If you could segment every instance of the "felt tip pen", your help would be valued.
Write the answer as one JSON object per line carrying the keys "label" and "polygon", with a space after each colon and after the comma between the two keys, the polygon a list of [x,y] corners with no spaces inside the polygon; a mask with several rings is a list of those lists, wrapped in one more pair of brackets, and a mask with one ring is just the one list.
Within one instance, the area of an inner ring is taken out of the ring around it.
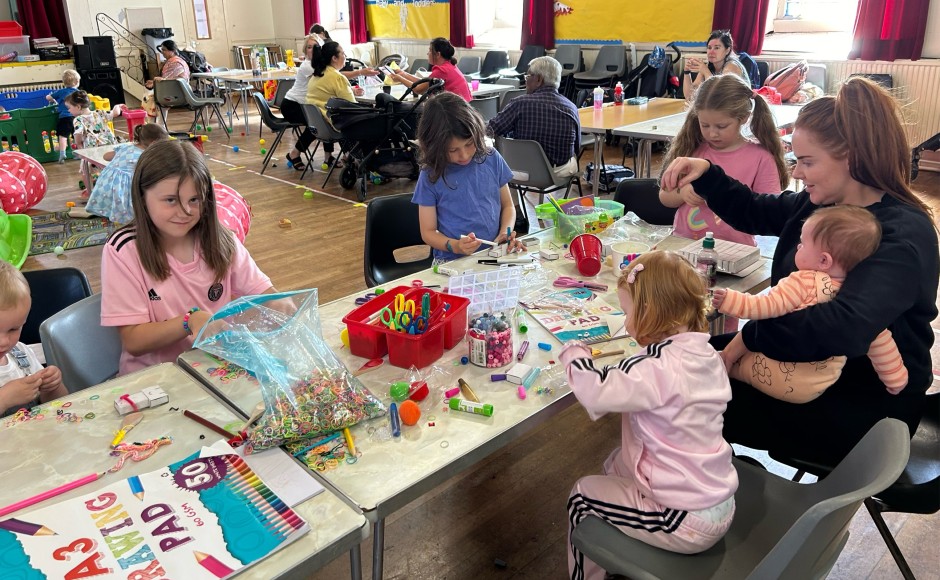
{"label": "felt tip pen", "polygon": [[519,264],[530,263],[535,260],[531,257],[525,256],[527,257],[506,257],[486,259],[478,260],[478,263],[491,265],[496,264]]}
{"label": "felt tip pen", "polygon": [[526,376],[523,380],[522,386],[526,389],[530,388],[535,381],[540,375],[541,369],[538,367],[533,367]]}
{"label": "felt tip pen", "polygon": [[517,354],[517,361],[522,361],[524,357],[527,352],[529,346],[529,342],[524,339],[520,346],[519,350]]}
{"label": "felt tip pen", "polygon": [[484,404],[476,402],[453,398],[448,401],[449,409],[489,417],[493,415],[494,409],[491,404]]}
{"label": "felt tip pen", "polygon": [[401,433],[400,426],[400,422],[397,405],[396,403],[391,403],[389,406],[389,414],[391,430],[393,437],[400,437]]}
{"label": "felt tip pen", "polygon": [[479,403],[479,399],[474,392],[468,383],[461,378],[458,378],[458,384],[460,385],[460,389],[466,399],[473,402]]}

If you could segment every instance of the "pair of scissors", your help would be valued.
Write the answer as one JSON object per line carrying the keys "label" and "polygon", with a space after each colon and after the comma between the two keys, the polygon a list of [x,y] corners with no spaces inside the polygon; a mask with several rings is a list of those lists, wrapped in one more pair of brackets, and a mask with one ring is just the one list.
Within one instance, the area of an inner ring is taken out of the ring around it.
{"label": "pair of scissors", "polygon": [[430,306],[430,293],[424,293],[421,303],[421,309],[420,314],[426,318],[430,316],[431,309]]}
{"label": "pair of scissors", "polygon": [[608,290],[608,285],[584,281],[565,276],[561,276],[554,281],[553,286],[565,288],[584,288],[603,292]]}
{"label": "pair of scissors", "polygon": [[405,311],[400,313],[397,322],[399,326],[399,329],[412,335],[424,333],[427,329],[427,318],[424,316],[416,316],[410,312]]}

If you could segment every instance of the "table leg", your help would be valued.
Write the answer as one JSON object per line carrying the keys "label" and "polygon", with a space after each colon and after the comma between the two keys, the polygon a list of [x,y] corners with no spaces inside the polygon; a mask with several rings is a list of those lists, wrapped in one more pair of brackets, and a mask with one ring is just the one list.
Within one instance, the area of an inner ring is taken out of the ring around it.
{"label": "table leg", "polygon": [[651,171],[652,139],[642,139],[640,146],[641,156],[639,164],[640,171],[637,173],[643,173],[637,176],[648,178],[651,176]]}
{"label": "table leg", "polygon": [[92,163],[86,160],[81,161],[82,168],[83,178],[84,176],[85,191],[89,197],[92,190]]}
{"label": "table leg", "polygon": [[594,151],[594,173],[592,177],[592,191],[595,196],[599,195],[599,180],[600,180],[602,152],[604,137],[604,133],[599,134],[595,134]]}
{"label": "table leg", "polygon": [[249,129],[248,108],[248,99],[245,97],[248,97],[248,91],[243,91],[242,98],[241,97],[243,108],[243,113],[245,128],[245,135],[248,136],[250,131]]}
{"label": "table leg", "polygon": [[373,524],[373,575],[372,573],[373,580],[382,580],[383,576],[384,556],[384,543],[385,521],[383,517]]}
{"label": "table leg", "polygon": [[350,564],[351,580],[361,580],[362,576],[361,559],[361,551],[360,544],[356,544],[353,548],[350,549]]}

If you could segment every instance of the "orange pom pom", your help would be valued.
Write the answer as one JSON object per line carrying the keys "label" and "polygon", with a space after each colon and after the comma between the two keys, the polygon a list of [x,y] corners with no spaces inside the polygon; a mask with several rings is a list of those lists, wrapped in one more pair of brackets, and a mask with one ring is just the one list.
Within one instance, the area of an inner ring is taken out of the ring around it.
{"label": "orange pom pom", "polygon": [[413,426],[417,424],[420,419],[421,415],[420,407],[414,401],[406,400],[399,404],[398,412],[402,423],[409,426]]}

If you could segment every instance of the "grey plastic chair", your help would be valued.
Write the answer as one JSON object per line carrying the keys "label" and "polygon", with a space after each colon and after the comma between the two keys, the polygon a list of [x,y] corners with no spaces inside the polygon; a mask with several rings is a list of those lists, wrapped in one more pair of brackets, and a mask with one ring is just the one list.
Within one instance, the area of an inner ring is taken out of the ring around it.
{"label": "grey plastic chair", "polygon": [[504,92],[501,97],[499,109],[501,111],[505,108],[510,101],[518,97],[526,94],[526,89],[520,89],[512,89]]}
{"label": "grey plastic chair", "polygon": [[473,98],[469,104],[481,114],[485,123],[487,122],[498,114],[501,96],[499,94],[480,98]]}
{"label": "grey plastic chair", "polygon": [[724,579],[798,579],[825,578],[846,544],[850,521],[864,499],[889,487],[904,469],[910,452],[910,434],[906,424],[894,419],[882,419],[870,430],[828,477],[814,484],[798,484],[772,474],[758,467],[735,459],[740,485],[735,496],[736,508],[735,518],[727,535],[713,547],[697,555],[682,555],[659,549],[628,537],[599,517],[589,516],[579,523],[572,534],[572,541],[579,550],[610,573],[623,575],[635,580],[720,578]]}
{"label": "grey plastic chair", "polygon": [[562,66],[562,75],[559,90],[562,94],[571,98],[574,86],[573,79],[573,75],[581,71],[581,49],[579,45],[570,44],[566,44],[557,47],[553,56]]}
{"label": "grey plastic chair", "polygon": [[430,70],[430,65],[428,59],[423,58],[419,58],[414,60],[410,66],[409,71],[413,74],[420,69]]}
{"label": "grey plastic chair", "polygon": [[589,71],[575,73],[573,77],[575,81],[576,88],[585,87],[592,87],[604,84],[612,86],[615,78],[622,76],[626,68],[626,55],[624,45],[606,45],[602,46],[592,67]]}
{"label": "grey plastic chair", "polygon": [[[320,142],[340,143],[340,151],[337,158],[342,158],[345,153],[342,141],[342,134],[333,127],[326,119],[316,105],[304,104],[302,106],[308,127],[313,128],[316,133],[317,143],[317,148]],[[322,186],[325,187],[332,173],[335,168],[335,164],[330,167]],[[313,164],[308,163],[301,175],[301,181]],[[316,147],[310,156],[311,158],[316,151]]]}
{"label": "grey plastic chair", "polygon": [[215,114],[226,137],[230,139],[229,131],[219,107],[224,103],[223,99],[214,97],[204,98],[197,97],[193,92],[188,82],[183,79],[160,80],[154,84],[154,93],[155,101],[160,111],[165,128],[169,131],[167,124],[167,109],[176,108],[184,108],[194,112],[194,118],[188,132],[193,133],[201,117],[204,126],[209,124],[205,113],[206,108],[210,109],[210,115]]}
{"label": "grey plastic chair", "polygon": [[118,374],[122,345],[117,327],[101,327],[101,294],[94,294],[71,305],[45,320],[40,327],[40,334],[47,364],[59,367],[63,380],[70,393],[104,382]]}
{"label": "grey plastic chair", "polygon": [[525,194],[531,191],[539,194],[539,203],[543,202],[545,194],[564,189],[567,198],[572,185],[577,185],[580,198],[582,194],[580,179],[578,174],[564,178],[557,178],[552,171],[552,166],[541,145],[536,141],[499,137],[496,141],[496,148],[503,157],[513,172],[513,178],[510,182],[510,187],[518,192],[523,213],[525,213]]}
{"label": "grey plastic chair", "polygon": [[522,82],[525,74],[532,59],[546,55],[544,46],[538,45],[527,45],[522,52],[516,66],[512,68],[506,68],[499,71],[500,77],[510,77]]}
{"label": "grey plastic chair", "polygon": [[481,62],[481,58],[478,56],[466,56],[459,59],[457,66],[458,70],[465,75],[469,75],[480,72]]}

